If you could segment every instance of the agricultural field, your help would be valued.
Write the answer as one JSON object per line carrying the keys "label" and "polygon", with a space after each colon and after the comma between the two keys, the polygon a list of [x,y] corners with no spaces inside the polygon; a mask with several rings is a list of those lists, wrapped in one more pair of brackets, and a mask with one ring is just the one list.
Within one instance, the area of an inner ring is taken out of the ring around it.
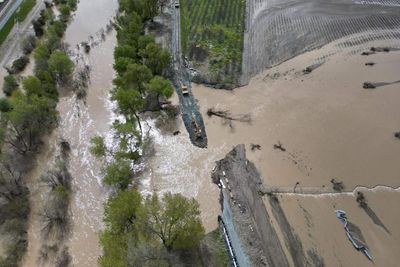
{"label": "agricultural field", "polygon": [[191,60],[195,68],[199,69],[201,74],[200,82],[215,84],[236,85],[241,72],[242,53],[243,45],[243,36],[246,4],[245,0],[180,0],[181,16],[181,41],[183,53]]}

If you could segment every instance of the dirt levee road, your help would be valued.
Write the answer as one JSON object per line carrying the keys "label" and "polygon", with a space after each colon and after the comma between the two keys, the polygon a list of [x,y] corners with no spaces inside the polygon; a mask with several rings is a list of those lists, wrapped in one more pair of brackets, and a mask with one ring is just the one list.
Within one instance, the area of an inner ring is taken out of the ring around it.
{"label": "dirt levee road", "polygon": [[381,1],[333,0],[325,1],[311,0],[301,1],[297,0],[293,1],[286,0],[282,1],[272,0],[248,0],[244,46],[242,83],[246,85],[252,77],[268,67],[273,66],[302,53],[316,48],[342,37],[357,33],[362,33],[346,45],[354,45],[373,40],[383,40],[389,38],[400,38],[400,5],[398,1]]}

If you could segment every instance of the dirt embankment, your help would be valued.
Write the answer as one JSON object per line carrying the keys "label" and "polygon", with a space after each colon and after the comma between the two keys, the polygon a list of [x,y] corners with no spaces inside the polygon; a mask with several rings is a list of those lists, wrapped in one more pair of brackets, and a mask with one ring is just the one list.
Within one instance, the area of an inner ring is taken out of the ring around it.
{"label": "dirt embankment", "polygon": [[235,229],[243,246],[244,252],[248,258],[252,266],[288,266],[288,261],[276,232],[270,221],[270,216],[265,208],[261,197],[258,193],[261,182],[260,176],[254,164],[246,159],[245,145],[238,145],[223,159],[217,162],[217,166],[212,175],[213,182],[221,185],[230,198],[228,202],[232,211],[232,222],[224,222],[228,224],[233,223]]}
{"label": "dirt embankment", "polygon": [[[269,196],[273,218],[269,213],[264,204],[260,191],[263,188],[259,173],[254,164],[246,159],[245,145],[238,145],[223,159],[218,161],[215,169],[212,175],[213,182],[219,185],[221,189],[221,196],[228,196],[229,200],[224,203],[229,203],[229,207],[222,207],[222,209],[229,208],[232,210],[232,222],[226,221],[225,224],[233,224],[235,232],[239,237],[244,253],[247,257],[251,266],[288,266],[292,264],[296,266],[324,266],[324,260],[311,248],[305,250],[300,239],[290,224],[283,210],[280,205],[278,198],[273,195]],[[278,232],[282,234],[283,238],[279,238]],[[274,224],[272,218],[276,221],[278,226]],[[234,238],[231,242],[235,242]]]}

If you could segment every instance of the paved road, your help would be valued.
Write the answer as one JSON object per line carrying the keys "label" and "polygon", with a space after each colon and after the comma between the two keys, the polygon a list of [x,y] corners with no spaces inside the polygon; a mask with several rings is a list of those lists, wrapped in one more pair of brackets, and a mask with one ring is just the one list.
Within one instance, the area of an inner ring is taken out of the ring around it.
{"label": "paved road", "polygon": [[[174,8],[174,12],[173,17],[174,17],[173,38],[172,49],[173,47],[173,58],[175,74],[175,79],[174,83],[179,97],[181,108],[182,118],[185,124],[185,126],[190,136],[191,142],[195,145],[203,148],[207,147],[207,138],[204,123],[191,88],[191,76],[188,70],[184,67],[180,45],[180,8]],[[189,91],[189,95],[183,96],[181,88],[182,83],[188,87]],[[196,135],[196,130],[194,126],[195,122],[198,124],[201,130],[201,133]]]}
{"label": "paved road", "polygon": [[1,11],[0,16],[0,31],[15,12],[18,8],[22,2],[24,0],[12,0],[3,8],[5,9]]}
{"label": "paved road", "polygon": [[40,14],[40,12],[44,7],[44,0],[37,0],[36,4],[28,15],[23,22],[16,24],[6,40],[2,45],[0,49],[0,67],[4,67],[8,64],[10,60],[12,60],[16,58],[20,55],[21,51],[20,46],[21,42],[24,38],[30,34],[33,34],[33,30],[30,29],[32,21],[35,18]]}

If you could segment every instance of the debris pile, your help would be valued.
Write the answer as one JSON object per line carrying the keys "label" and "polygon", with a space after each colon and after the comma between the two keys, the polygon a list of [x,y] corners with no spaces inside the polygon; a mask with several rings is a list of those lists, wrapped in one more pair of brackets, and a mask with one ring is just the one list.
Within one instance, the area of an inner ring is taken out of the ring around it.
{"label": "debris pile", "polygon": [[363,237],[360,229],[355,225],[348,221],[347,216],[345,211],[341,210],[336,210],[335,212],[337,217],[342,223],[346,232],[346,234],[349,239],[352,243],[354,247],[358,250],[363,252],[369,260],[373,261],[373,258],[370,253],[369,254],[368,248]]}

